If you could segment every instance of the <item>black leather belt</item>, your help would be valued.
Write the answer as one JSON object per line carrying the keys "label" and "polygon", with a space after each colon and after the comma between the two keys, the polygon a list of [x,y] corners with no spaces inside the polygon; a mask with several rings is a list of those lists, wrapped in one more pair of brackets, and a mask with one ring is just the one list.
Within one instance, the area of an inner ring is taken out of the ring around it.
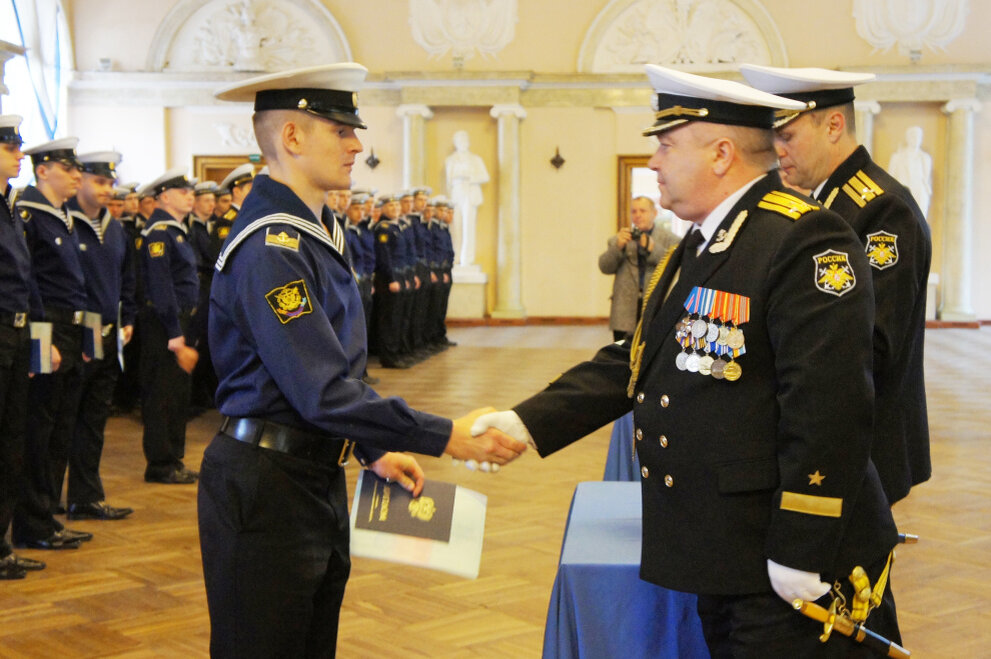
{"label": "black leather belt", "polygon": [[225,417],[220,429],[221,433],[245,443],[286,454],[323,463],[329,463],[343,466],[348,463],[353,445],[350,440],[332,437],[304,431],[285,425],[252,418]]}
{"label": "black leather belt", "polygon": [[51,322],[75,325],[83,325],[85,311],[50,307],[44,307],[45,320]]}
{"label": "black leather belt", "polygon": [[28,322],[28,312],[14,312],[0,311],[0,325],[18,328],[23,328],[27,326]]}

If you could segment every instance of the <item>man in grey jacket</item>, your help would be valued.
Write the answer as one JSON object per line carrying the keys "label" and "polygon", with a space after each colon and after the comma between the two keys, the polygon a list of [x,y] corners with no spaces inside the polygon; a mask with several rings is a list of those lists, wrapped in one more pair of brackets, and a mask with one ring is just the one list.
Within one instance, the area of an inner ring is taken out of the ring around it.
{"label": "man in grey jacket", "polygon": [[679,238],[656,222],[657,210],[653,200],[645,196],[638,196],[631,201],[631,227],[625,227],[607,240],[607,250],[599,256],[599,268],[602,273],[615,275],[611,300],[610,327],[617,341],[634,332],[639,316],[645,283],[649,282],[654,270],[665,254],[679,242]]}

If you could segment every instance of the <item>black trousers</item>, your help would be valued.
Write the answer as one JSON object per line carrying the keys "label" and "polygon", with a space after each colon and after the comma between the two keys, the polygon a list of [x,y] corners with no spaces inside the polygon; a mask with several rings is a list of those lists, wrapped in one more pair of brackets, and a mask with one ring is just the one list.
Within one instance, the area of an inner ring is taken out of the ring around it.
{"label": "black trousers", "polygon": [[142,392],[143,448],[147,463],[146,477],[167,476],[172,470],[182,468],[185,446],[185,435],[191,383],[190,375],[179,367],[175,354],[168,349],[168,337],[165,328],[152,309],[146,307],[142,312],[141,366]]}
{"label": "black trousers", "polygon": [[417,290],[411,274],[402,286],[400,297],[401,303],[400,322],[400,353],[407,356],[413,352],[412,328],[413,324],[412,320]]}
{"label": "black trousers", "polygon": [[61,354],[61,365],[54,374],[36,374],[30,381],[28,401],[31,421],[28,428],[25,450],[25,485],[15,511],[13,530],[14,542],[45,539],[63,527],[52,514],[59,501],[82,387],[82,327],[60,323],[53,323],[52,341]]}
{"label": "black trousers", "polygon": [[83,364],[83,373],[79,409],[69,453],[69,466],[67,504],[84,504],[102,501],[105,495],[99,471],[104,443],[105,426],[111,410],[113,395],[120,371],[117,355],[116,328],[109,337],[105,337],[103,342],[104,358]]}
{"label": "black trousers", "polygon": [[402,353],[401,324],[401,316],[403,309],[403,291],[395,292],[389,291],[387,280],[380,280],[376,285],[373,307],[377,337],[378,354],[385,363],[396,361]]}
{"label": "black trousers", "polygon": [[[866,647],[834,630],[826,644],[821,643],[818,638],[823,632],[823,624],[810,619],[797,612],[774,592],[765,593],[737,596],[698,596],[698,608],[704,634],[712,659],[744,659],[843,658],[874,659],[878,656]],[[866,627],[896,643],[901,643],[890,579],[881,606],[870,613]],[[884,561],[866,568],[872,586],[883,569]],[[847,579],[840,581],[848,602],[852,601],[852,589]],[[831,599],[829,593],[816,602],[825,608],[829,607]]]}
{"label": "black trousers", "polygon": [[6,557],[12,550],[4,538],[13,518],[15,506],[23,486],[25,427],[29,384],[28,371],[30,364],[30,341],[28,328],[0,327],[0,558]]}
{"label": "black trousers", "polygon": [[350,569],[347,496],[344,470],[246,444],[219,433],[204,452],[198,491],[198,515],[203,566],[211,628],[210,654],[213,658],[298,657],[331,657],[335,656],[339,613]]}
{"label": "black trousers", "polygon": [[133,327],[132,340],[123,348],[124,369],[117,381],[114,397],[114,404],[124,411],[130,411],[140,403],[141,382],[140,375],[140,355],[141,351],[140,328],[140,319],[136,317]]}

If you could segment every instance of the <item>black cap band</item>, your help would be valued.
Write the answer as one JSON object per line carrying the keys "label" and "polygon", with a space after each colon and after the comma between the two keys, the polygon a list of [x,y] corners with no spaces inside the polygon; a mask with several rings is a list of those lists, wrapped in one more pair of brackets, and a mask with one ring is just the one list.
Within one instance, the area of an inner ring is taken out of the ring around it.
{"label": "black cap band", "polygon": [[14,144],[20,146],[23,142],[16,126],[12,126],[8,127],[0,127],[0,142],[5,143]]}
{"label": "black cap band", "polygon": [[361,128],[366,128],[365,124],[357,114],[357,92],[309,88],[298,88],[296,89],[259,91],[256,95],[254,107],[255,111],[282,110],[301,110],[348,125]]}
{"label": "black cap band", "polygon": [[781,93],[777,95],[809,104],[808,110],[820,109],[839,105],[843,105],[854,101],[855,98],[853,86],[848,88],[833,89],[803,92]]}
{"label": "black cap band", "polygon": [[78,169],[82,169],[82,164],[78,159],[73,149],[59,149],[51,151],[32,154],[31,157],[33,166],[37,167],[39,165],[50,162],[58,162],[66,166]]}
{"label": "black cap band", "polygon": [[152,195],[156,196],[169,189],[184,188],[192,189],[194,187],[185,176],[178,176],[155,185],[153,189],[150,191]]}
{"label": "black cap band", "polygon": [[643,131],[643,135],[652,135],[691,121],[703,121],[713,123],[770,129],[774,122],[774,109],[763,106],[744,104],[671,94],[663,93],[657,95],[657,110],[655,114],[655,123]]}
{"label": "black cap band", "polygon": [[82,164],[82,172],[94,175],[116,180],[118,177],[115,168],[115,163],[111,162],[90,162]]}

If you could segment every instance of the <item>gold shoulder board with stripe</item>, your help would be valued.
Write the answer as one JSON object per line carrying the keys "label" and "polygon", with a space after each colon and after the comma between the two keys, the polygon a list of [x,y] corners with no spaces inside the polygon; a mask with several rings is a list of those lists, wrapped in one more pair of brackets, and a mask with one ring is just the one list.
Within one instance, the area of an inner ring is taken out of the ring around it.
{"label": "gold shoulder board with stripe", "polygon": [[811,204],[805,200],[783,191],[771,191],[764,196],[758,204],[758,208],[775,212],[795,220],[799,219],[803,215],[811,211],[819,210],[819,206]]}
{"label": "gold shoulder board with stripe", "polygon": [[861,208],[880,195],[884,194],[884,190],[861,170],[860,170],[845,183],[842,188],[845,193]]}

